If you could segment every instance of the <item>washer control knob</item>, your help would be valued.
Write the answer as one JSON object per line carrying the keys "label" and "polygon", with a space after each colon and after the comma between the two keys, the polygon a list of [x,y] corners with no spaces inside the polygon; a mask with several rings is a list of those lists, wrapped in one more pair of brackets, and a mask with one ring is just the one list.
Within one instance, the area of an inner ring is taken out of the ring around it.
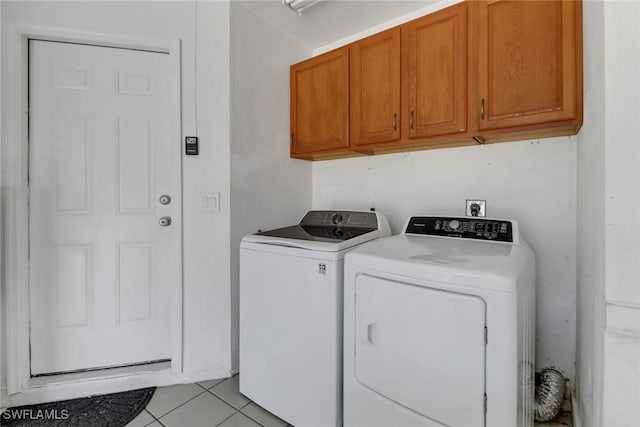
{"label": "washer control knob", "polygon": [[451,220],[448,225],[451,230],[457,230],[460,226],[460,222],[457,220]]}
{"label": "washer control knob", "polygon": [[343,230],[340,228],[334,228],[332,231],[332,233],[334,237],[339,239],[343,238],[345,234]]}
{"label": "washer control knob", "polygon": [[331,218],[334,225],[335,224],[340,224],[343,220],[343,215],[339,213],[334,213]]}

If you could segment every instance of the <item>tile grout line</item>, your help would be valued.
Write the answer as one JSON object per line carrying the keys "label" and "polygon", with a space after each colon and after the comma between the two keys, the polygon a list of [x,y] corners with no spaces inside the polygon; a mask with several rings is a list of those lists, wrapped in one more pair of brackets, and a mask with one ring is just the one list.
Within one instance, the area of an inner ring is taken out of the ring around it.
{"label": "tile grout line", "polygon": [[276,415],[267,410],[256,403],[252,400],[250,400],[250,402],[245,405],[239,410],[238,409],[239,412],[258,424],[259,425],[263,427],[264,427],[264,424],[263,424],[257,419],[253,417],[249,414],[242,411],[253,403],[254,404],[259,408],[263,410],[277,418],[279,420],[281,420],[286,424],[285,427],[296,427],[291,424],[283,420]]}
{"label": "tile grout line", "polygon": [[234,410],[239,411],[248,405],[253,402],[250,399],[248,403],[247,403],[238,408],[235,405],[228,401],[223,397],[218,395],[213,392],[212,393],[212,389],[206,390],[208,392],[213,396],[220,400],[234,409]]}
{"label": "tile grout line", "polygon": [[204,390],[193,397],[174,408],[168,412],[162,415],[162,416],[156,419],[159,421],[163,426],[165,425],[161,422],[161,418],[162,418],[179,408],[183,406],[187,403],[193,400],[203,394],[207,392],[207,390]]}
{"label": "tile grout line", "polygon": [[[225,378],[221,381],[214,385],[208,388],[207,388],[198,382],[194,383],[196,384],[202,388],[207,391],[209,391],[214,388],[220,385],[233,378],[233,376],[231,377]],[[205,381],[207,381],[206,379]]]}
{"label": "tile grout line", "polygon": [[155,422],[148,425],[146,426],[152,425],[157,422],[161,427],[166,427],[161,421],[156,419],[156,421],[153,421]]}
{"label": "tile grout line", "polygon": [[156,417],[149,411],[148,411],[145,406],[144,411],[146,412],[152,417],[154,421],[146,425],[145,427],[149,425],[155,423],[153,422],[158,422],[160,425],[164,427],[164,424],[160,422],[160,420]]}
{"label": "tile grout line", "polygon": [[235,412],[230,415],[218,424],[215,426],[218,427],[222,425],[222,424],[239,412],[239,411],[236,410]]}
{"label": "tile grout line", "polygon": [[[205,393],[209,393],[209,394],[232,408],[235,412],[221,422],[225,422],[229,418],[242,409],[247,406],[252,402],[251,400],[239,409],[238,409],[232,404],[221,397],[212,392],[213,388],[219,386],[232,379],[234,376],[224,379],[224,380],[208,389],[203,386],[197,382],[195,383],[202,391],[195,396],[191,398],[167,412],[158,418],[145,407],[144,410],[151,415],[155,422],[157,421],[162,427],[166,427],[161,419]],[[263,424],[257,423],[261,426]]]}
{"label": "tile grout line", "polygon": [[[265,426],[257,420],[253,418],[247,414],[244,413],[240,410],[236,410],[236,411],[224,420],[219,424],[215,427],[219,427],[223,424],[230,418],[237,414],[240,414],[246,417],[261,427]],[[246,405],[243,408],[249,405],[251,402]]]}
{"label": "tile grout line", "polygon": [[[240,412],[247,417],[261,426],[264,427],[264,425],[254,418],[249,414],[245,413],[240,410],[239,412]],[[243,409],[247,407],[252,403],[255,403],[252,401],[250,402],[241,409]]]}

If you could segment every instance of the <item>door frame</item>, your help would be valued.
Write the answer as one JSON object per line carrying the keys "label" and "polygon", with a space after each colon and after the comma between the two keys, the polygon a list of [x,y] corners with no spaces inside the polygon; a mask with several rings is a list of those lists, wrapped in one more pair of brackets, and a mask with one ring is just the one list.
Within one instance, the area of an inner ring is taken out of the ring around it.
{"label": "door frame", "polygon": [[[5,293],[6,363],[6,392],[9,399],[2,404],[22,403],[54,397],[95,394],[98,387],[107,390],[128,388],[134,385],[145,386],[170,384],[172,377],[183,372],[183,281],[182,260],[183,232],[174,250],[174,256],[180,260],[177,275],[180,279],[171,290],[171,367],[156,367],[145,365],[132,369],[116,368],[77,374],[32,378],[30,374],[29,253],[29,191],[28,182],[29,160],[28,134],[29,40],[36,39],[45,41],[74,43],[157,52],[170,55],[171,71],[171,135],[176,144],[176,155],[180,155],[180,188],[183,189],[181,141],[182,137],[181,82],[181,44],[179,39],[146,39],[116,36],[108,34],[61,30],[53,28],[10,24],[7,35],[5,81],[15,83],[4,87],[3,96],[7,102],[1,148],[1,170],[0,183],[2,190],[0,201],[3,217],[2,228],[4,232],[3,246],[0,251],[4,268],[2,279]],[[183,207],[181,194],[176,200],[179,207],[175,214],[182,228]]]}

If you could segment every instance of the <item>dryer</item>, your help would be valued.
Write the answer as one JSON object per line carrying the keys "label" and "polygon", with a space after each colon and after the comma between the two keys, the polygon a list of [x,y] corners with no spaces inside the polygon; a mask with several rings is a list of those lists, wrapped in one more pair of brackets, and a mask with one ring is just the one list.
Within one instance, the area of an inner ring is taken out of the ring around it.
{"label": "dryer", "polygon": [[403,233],[363,245],[345,256],[344,308],[344,427],[409,426],[500,427],[531,426],[533,422],[535,293],[535,261],[533,252],[521,237],[516,221],[458,217],[414,216],[407,221]]}
{"label": "dryer", "polygon": [[359,245],[391,234],[387,219],[380,212],[358,211],[310,211],[295,225],[244,236],[240,247],[240,391],[260,405],[291,424],[304,427],[333,427],[342,425],[342,323],[343,267],[345,254]]}

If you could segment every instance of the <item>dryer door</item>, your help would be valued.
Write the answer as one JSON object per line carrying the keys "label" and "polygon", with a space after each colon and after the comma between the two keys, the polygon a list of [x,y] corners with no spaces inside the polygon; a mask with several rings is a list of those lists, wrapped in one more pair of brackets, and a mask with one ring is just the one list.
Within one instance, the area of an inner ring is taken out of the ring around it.
{"label": "dryer door", "polygon": [[444,425],[473,427],[484,425],[485,363],[485,320],[486,308],[484,300],[477,296],[450,292],[439,289],[363,275],[358,275],[355,283],[356,313],[355,376],[360,383],[389,400],[389,404],[399,405]]}

